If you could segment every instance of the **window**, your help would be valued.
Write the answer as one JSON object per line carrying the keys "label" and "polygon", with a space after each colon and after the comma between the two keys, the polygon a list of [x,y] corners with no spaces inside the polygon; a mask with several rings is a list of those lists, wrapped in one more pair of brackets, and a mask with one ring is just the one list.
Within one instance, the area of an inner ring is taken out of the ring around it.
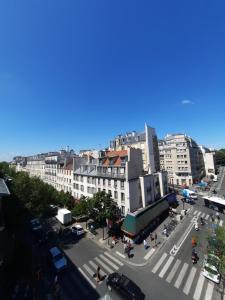
{"label": "window", "polygon": [[98,178],[98,184],[100,184],[100,178]]}
{"label": "window", "polygon": [[112,195],[112,194],[111,190],[108,190],[108,194],[111,195]]}
{"label": "window", "polygon": [[124,181],[121,181],[120,184],[121,189],[124,189]]}
{"label": "window", "polygon": [[105,185],[105,179],[103,179],[103,185]]}
{"label": "window", "polygon": [[102,189],[98,188],[98,192],[102,191],[100,190]]}
{"label": "window", "polygon": [[121,206],[121,212],[124,216],[125,214],[125,206]]}
{"label": "window", "polygon": [[116,191],[114,191],[114,199],[118,199],[118,192]]}
{"label": "window", "polygon": [[82,191],[84,191],[84,186],[82,184],[80,187],[81,192]]}
{"label": "window", "polygon": [[117,186],[117,181],[115,179],[114,184],[115,189]]}
{"label": "window", "polygon": [[108,186],[111,186],[111,180],[109,178],[108,182]]}
{"label": "window", "polygon": [[124,202],[125,200],[125,194],[123,193],[121,193],[121,202]]}

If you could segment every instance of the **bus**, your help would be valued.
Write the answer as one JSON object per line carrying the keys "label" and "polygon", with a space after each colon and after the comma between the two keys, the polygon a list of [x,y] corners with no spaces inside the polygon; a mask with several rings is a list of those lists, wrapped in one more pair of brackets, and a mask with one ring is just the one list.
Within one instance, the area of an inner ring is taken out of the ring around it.
{"label": "bus", "polygon": [[205,206],[217,211],[219,211],[221,213],[225,213],[225,199],[218,197],[213,196],[211,197],[203,197],[205,205]]}

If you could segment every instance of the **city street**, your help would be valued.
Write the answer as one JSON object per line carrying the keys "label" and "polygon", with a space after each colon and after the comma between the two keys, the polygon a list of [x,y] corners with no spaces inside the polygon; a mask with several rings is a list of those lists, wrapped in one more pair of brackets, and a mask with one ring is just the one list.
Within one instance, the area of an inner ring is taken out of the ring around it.
{"label": "city street", "polygon": [[[210,300],[221,299],[221,295],[222,287],[213,283],[201,275],[201,268],[207,244],[206,239],[212,230],[212,223],[210,217],[211,210],[205,207],[202,199],[200,197],[191,208],[188,215],[169,237],[162,247],[158,251],[157,247],[145,265],[141,266],[132,265],[132,260],[130,261],[126,258],[121,257],[109,249],[100,246],[90,239],[84,238],[72,245],[67,244],[65,252],[85,280],[77,279],[73,270],[66,271],[60,275],[61,292],[64,299],[76,299],[75,290],[74,284],[79,285],[80,298],[87,296],[88,292],[84,289],[87,283],[89,286],[89,291],[96,292],[95,298],[109,294],[115,299],[120,299],[118,296],[108,291],[105,282],[105,276],[113,272],[118,272],[123,273],[131,279],[141,288],[145,295],[145,299],[174,299],[175,297],[179,299]],[[197,245],[196,250],[199,257],[197,264],[193,265],[191,259],[192,248],[191,241],[192,236],[197,238]],[[203,226],[199,226],[200,230],[195,232],[194,225],[195,220],[201,216],[205,218],[206,222]],[[100,266],[103,280],[98,284],[94,275],[98,266]],[[225,221],[224,215],[218,223],[218,226],[222,226]],[[152,248],[147,251],[151,252]]]}

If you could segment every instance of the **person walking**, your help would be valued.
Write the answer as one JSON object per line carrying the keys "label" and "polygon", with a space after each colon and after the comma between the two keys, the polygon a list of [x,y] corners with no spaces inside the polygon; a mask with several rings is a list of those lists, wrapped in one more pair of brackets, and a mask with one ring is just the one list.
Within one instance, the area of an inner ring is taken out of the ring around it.
{"label": "person walking", "polygon": [[157,245],[157,234],[156,232],[154,236],[155,242],[155,248]]}
{"label": "person walking", "polygon": [[97,282],[98,284],[100,280],[101,282],[100,268],[98,265],[96,275]]}
{"label": "person walking", "polygon": [[145,250],[149,249],[148,248],[147,242],[144,238],[143,243]]}

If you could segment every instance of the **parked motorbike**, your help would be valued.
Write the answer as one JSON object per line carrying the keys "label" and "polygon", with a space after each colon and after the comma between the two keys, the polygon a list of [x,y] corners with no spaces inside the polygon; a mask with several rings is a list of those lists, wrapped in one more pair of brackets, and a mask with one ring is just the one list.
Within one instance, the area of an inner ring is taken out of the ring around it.
{"label": "parked motorbike", "polygon": [[200,220],[200,224],[203,226],[205,223],[204,219],[201,217]]}

